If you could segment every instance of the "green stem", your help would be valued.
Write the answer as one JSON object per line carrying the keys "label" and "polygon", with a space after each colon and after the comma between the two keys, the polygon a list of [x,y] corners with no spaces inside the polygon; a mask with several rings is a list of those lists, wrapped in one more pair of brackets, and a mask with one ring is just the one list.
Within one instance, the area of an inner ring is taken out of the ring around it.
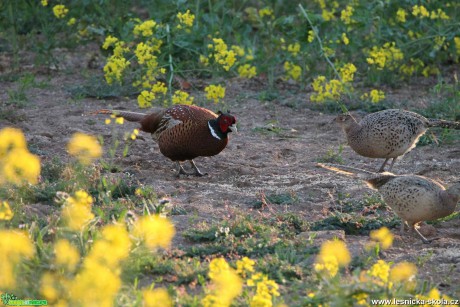
{"label": "green stem", "polygon": [[326,53],[323,47],[322,41],[319,36],[317,30],[314,26],[307,13],[301,4],[299,4],[299,7],[302,13],[307,20],[309,24],[312,29],[315,36],[318,42],[323,56],[327,62],[331,67],[339,80],[343,83],[343,81],[335,66],[329,58]]}
{"label": "green stem", "polygon": [[170,28],[169,24],[166,24],[167,39],[169,55],[168,53],[168,61],[170,72],[168,80],[168,88],[170,96],[171,98],[172,96],[172,83],[174,74],[173,59],[171,52],[172,50],[172,45],[171,41]]}

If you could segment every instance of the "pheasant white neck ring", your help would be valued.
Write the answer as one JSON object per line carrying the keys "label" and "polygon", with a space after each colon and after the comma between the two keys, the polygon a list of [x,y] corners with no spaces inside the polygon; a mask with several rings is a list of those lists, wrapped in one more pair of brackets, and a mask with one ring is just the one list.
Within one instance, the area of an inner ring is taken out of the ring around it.
{"label": "pheasant white neck ring", "polygon": [[211,125],[210,122],[208,122],[208,126],[211,133],[213,137],[219,140],[221,140],[221,139]]}

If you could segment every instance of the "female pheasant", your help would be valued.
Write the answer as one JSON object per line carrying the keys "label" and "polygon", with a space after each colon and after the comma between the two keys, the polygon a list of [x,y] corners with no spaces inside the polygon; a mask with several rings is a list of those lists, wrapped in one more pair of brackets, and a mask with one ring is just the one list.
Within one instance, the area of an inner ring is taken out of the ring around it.
{"label": "female pheasant", "polygon": [[[117,110],[110,110],[104,109],[93,112],[92,114],[113,114],[118,117],[122,117],[128,121],[140,123],[140,130],[152,134],[153,139],[159,144],[160,152],[165,156],[177,163],[179,170],[177,177],[181,174],[201,176],[206,175],[201,172],[193,161],[196,157],[203,156],[214,156],[221,152],[228,144],[228,132],[237,132],[236,123],[236,119],[232,114],[219,112],[217,114],[207,109],[198,106],[180,105],[175,106],[149,114]],[[190,174],[185,171],[181,162],[189,160],[196,173]]]}

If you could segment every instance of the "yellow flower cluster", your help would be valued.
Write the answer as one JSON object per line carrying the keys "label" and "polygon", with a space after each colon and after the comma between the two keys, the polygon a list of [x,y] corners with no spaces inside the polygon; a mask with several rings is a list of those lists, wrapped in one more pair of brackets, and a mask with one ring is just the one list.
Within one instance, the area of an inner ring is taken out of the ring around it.
{"label": "yellow flower cluster", "polygon": [[252,78],[257,75],[257,72],[256,67],[249,64],[246,64],[239,66],[237,70],[240,77],[244,78],[248,78],[248,79]]}
{"label": "yellow flower cluster", "polygon": [[333,79],[329,82],[327,81],[325,76],[320,75],[314,79],[312,85],[314,92],[310,97],[311,102],[323,102],[327,100],[338,100],[344,89],[343,85],[338,79]]}
{"label": "yellow flower cluster", "polygon": [[423,5],[414,5],[412,8],[412,14],[416,17],[420,16],[420,18],[441,19],[447,20],[451,18],[443,11],[443,10],[439,8],[435,11],[433,11],[429,12]]}
{"label": "yellow flower cluster", "polygon": [[352,82],[354,78],[354,74],[357,70],[354,64],[350,63],[348,63],[339,69],[339,74],[341,78],[344,83]]}
{"label": "yellow flower cluster", "polygon": [[62,219],[68,228],[73,231],[82,231],[94,217],[94,215],[91,211],[91,206],[93,201],[92,197],[82,190],[77,191],[73,197],[68,197],[65,202],[61,214]]}
{"label": "yellow flower cluster", "polygon": [[75,24],[77,20],[75,19],[77,18],[72,17],[72,19],[71,17],[67,23],[68,26],[71,26]]}
{"label": "yellow flower cluster", "polygon": [[286,78],[288,79],[292,79],[296,81],[300,79],[302,73],[302,69],[300,66],[288,61],[287,60],[284,64],[284,69],[286,74]]}
{"label": "yellow flower cluster", "polygon": [[393,243],[393,239],[394,239],[393,235],[387,227],[381,227],[380,229],[371,231],[370,234],[370,238],[374,241],[378,242],[378,243],[383,250],[385,250],[391,247]]}
{"label": "yellow flower cluster", "polygon": [[382,69],[386,68],[390,70],[393,70],[398,67],[398,63],[404,58],[404,55],[400,49],[396,47],[394,42],[390,43],[386,43],[381,47],[373,46],[369,53],[369,57],[366,59],[368,64],[376,66],[378,70],[382,70]]}
{"label": "yellow flower cluster", "polygon": [[405,10],[401,8],[400,7],[396,13],[396,19],[398,22],[405,23],[406,21],[406,16],[407,14]]}
{"label": "yellow flower cluster", "polygon": [[61,19],[65,17],[69,11],[66,7],[65,5],[59,4],[60,5],[55,5],[52,10],[56,18],[57,18]]}
{"label": "yellow flower cluster", "polygon": [[236,60],[236,54],[234,50],[229,50],[227,44],[220,38],[213,38],[213,44],[208,44],[208,49],[212,50],[213,53],[208,56],[211,57],[209,58],[214,57],[215,62],[219,64],[227,71],[235,64]]}
{"label": "yellow flower cluster", "polygon": [[130,134],[130,138],[133,140],[135,140],[137,137],[139,133],[139,130],[138,129],[134,129],[132,133]]}
{"label": "yellow flower cluster", "polygon": [[409,64],[405,64],[401,65],[399,69],[401,73],[410,77],[411,76],[415,73],[419,72],[425,65],[422,60],[418,59],[411,58],[409,62],[411,62]]}
{"label": "yellow flower cluster", "polygon": [[345,9],[341,11],[341,17],[340,17],[343,22],[348,25],[349,24],[353,23],[353,19],[350,17],[352,17],[354,12],[354,8],[352,6],[348,5],[347,5]]}
{"label": "yellow flower cluster", "polygon": [[115,81],[121,82],[122,74],[126,68],[130,65],[130,62],[124,58],[123,54],[129,50],[129,48],[125,47],[125,43],[121,41],[113,41],[114,38],[112,38],[104,43],[103,47],[107,46],[107,49],[111,44],[115,44],[114,45],[113,55],[109,57],[106,64],[103,69],[105,78],[107,83],[111,84]]}
{"label": "yellow flower cluster", "polygon": [[148,290],[144,290],[143,293],[143,306],[146,307],[171,307],[173,306],[173,302],[168,293],[166,289],[160,288],[156,288],[158,289]]}
{"label": "yellow flower cluster", "polygon": [[80,261],[80,255],[76,247],[71,244],[68,240],[64,239],[59,239],[54,245],[55,262],[56,266],[64,268],[66,271],[73,272]]}
{"label": "yellow flower cluster", "polygon": [[23,183],[23,180],[32,184],[37,184],[40,171],[40,161],[38,157],[28,151],[25,137],[21,130],[7,127],[0,130],[0,184],[10,183],[18,185]]}
{"label": "yellow flower cluster", "polygon": [[212,292],[207,294],[202,301],[202,305],[205,307],[224,306],[226,307],[230,306],[232,301],[241,293],[243,287],[243,283],[241,279],[235,271],[235,270],[230,267],[224,258],[217,258],[212,260],[209,266],[209,271],[208,275],[212,283]]}
{"label": "yellow flower cluster", "polygon": [[[377,103],[385,99],[385,94],[383,91],[375,89],[373,89],[369,93],[365,93],[359,98],[364,101],[369,100],[369,98],[372,103]],[[372,238],[374,239],[377,239],[379,241],[376,236],[376,238]],[[382,247],[384,243],[382,242]]]}
{"label": "yellow flower cluster", "polygon": [[219,101],[225,97],[225,87],[223,87],[220,85],[210,85],[206,87],[205,86],[206,98],[209,100],[213,100],[213,102],[217,104]]}
{"label": "yellow flower cluster", "polygon": [[35,252],[34,246],[28,236],[24,232],[12,230],[0,230],[0,280],[0,289],[15,289],[16,285],[16,280],[14,272],[15,268],[23,258],[31,258]]}
{"label": "yellow flower cluster", "polygon": [[79,161],[81,163],[86,165],[91,163],[95,158],[99,158],[102,154],[102,150],[101,146],[97,140],[94,136],[87,135],[83,133],[78,132],[73,135],[71,139],[67,145],[67,150],[69,154],[76,157]]}
{"label": "yellow flower cluster", "polygon": [[271,280],[265,275],[261,273],[256,273],[251,276],[251,278],[247,280],[247,285],[250,287],[256,287],[256,294],[251,298],[250,307],[257,307],[261,306],[270,307],[272,306],[273,297],[280,296],[279,290],[279,286],[275,281]]}
{"label": "yellow flower cluster", "polygon": [[119,41],[118,38],[114,37],[110,35],[108,36],[107,36],[102,46],[103,49],[107,49],[112,46],[113,46]]}
{"label": "yellow flower cluster", "polygon": [[290,52],[293,56],[297,56],[300,51],[300,44],[297,42],[293,44],[289,44],[288,47],[288,52]]}
{"label": "yellow flower cluster", "polygon": [[153,35],[153,31],[156,25],[157,25],[155,21],[153,20],[147,20],[135,26],[133,30],[134,35],[138,36],[141,35],[145,37],[148,37]]}
{"label": "yellow flower cluster", "polygon": [[[441,294],[437,288],[433,288],[429,291],[428,295],[416,295],[415,299],[425,300],[425,302],[440,302],[444,301],[445,302],[449,302],[453,301],[452,298],[446,295],[441,295]],[[425,304],[424,307],[433,306],[440,307],[444,305],[438,304],[439,305],[429,304],[431,305]],[[458,305],[459,304],[455,305],[458,306]]]}
{"label": "yellow flower cluster", "polygon": [[48,5],[48,0],[41,0],[41,5],[44,7]]}
{"label": "yellow flower cluster", "polygon": [[258,13],[261,18],[262,18],[266,16],[268,16],[274,18],[273,13],[273,9],[269,7],[265,7],[261,9],[260,9]]}
{"label": "yellow flower cluster", "polygon": [[384,285],[388,283],[390,271],[390,265],[388,264],[383,260],[379,260],[366,272],[369,276],[377,278],[377,283],[381,285]]}
{"label": "yellow flower cluster", "polygon": [[159,247],[167,248],[175,234],[175,229],[173,224],[167,219],[156,215],[150,216],[145,216],[141,218],[135,223],[132,233],[136,238],[144,242],[147,247],[151,249],[155,249]]}
{"label": "yellow flower cluster", "polygon": [[458,55],[460,55],[460,37],[454,37],[454,42],[457,54]]}
{"label": "yellow flower cluster", "polygon": [[195,15],[190,13],[190,10],[188,10],[184,13],[179,12],[177,15],[177,19],[178,17],[180,24],[176,27],[180,29],[184,27],[182,26],[188,27],[192,27],[195,17]]}
{"label": "yellow flower cluster", "polygon": [[186,92],[180,90],[176,90],[172,97],[172,102],[173,104],[177,104],[192,105],[193,103],[194,97],[192,97]]}
{"label": "yellow flower cluster", "polygon": [[150,91],[146,91],[146,90],[142,91],[137,98],[137,101],[139,105],[139,107],[143,108],[147,108],[152,106],[152,101],[156,99],[158,96],[158,94],[166,95],[167,91],[168,93],[168,88],[165,86],[167,85],[162,82],[156,82],[152,87]]}
{"label": "yellow flower cluster", "polygon": [[313,41],[315,38],[314,32],[313,30],[309,30],[307,33],[307,39],[308,43],[314,42]]}
{"label": "yellow flower cluster", "polygon": [[246,277],[246,274],[255,272],[254,271],[254,269],[255,261],[247,257],[243,257],[242,259],[237,261],[236,263],[237,269],[237,273],[243,277]]}
{"label": "yellow flower cluster", "polygon": [[321,274],[325,274],[325,277],[333,277],[337,274],[339,267],[347,266],[351,262],[351,257],[349,252],[344,242],[337,240],[332,241],[327,241],[321,245],[320,251],[316,259],[314,266],[315,271]]}
{"label": "yellow flower cluster", "polygon": [[342,41],[344,45],[348,45],[350,41],[349,40],[349,39],[346,34],[347,33],[342,33],[341,38]]}
{"label": "yellow flower cluster", "polygon": [[1,202],[0,200],[0,221],[3,220],[10,220],[13,218],[14,214],[9,205],[8,202],[5,201]]}

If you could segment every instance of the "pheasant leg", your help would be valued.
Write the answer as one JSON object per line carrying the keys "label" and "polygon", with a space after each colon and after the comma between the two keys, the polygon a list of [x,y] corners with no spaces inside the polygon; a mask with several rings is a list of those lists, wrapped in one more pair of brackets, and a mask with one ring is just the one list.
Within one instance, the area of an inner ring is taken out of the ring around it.
{"label": "pheasant leg", "polygon": [[194,175],[199,176],[199,177],[209,175],[206,173],[202,173],[198,168],[193,160],[190,160],[190,164],[191,164],[195,171]]}
{"label": "pheasant leg", "polygon": [[389,170],[390,171],[391,171],[393,166],[395,163],[397,159],[397,157],[393,158],[393,159],[390,165]]}
{"label": "pheasant leg", "polygon": [[176,162],[179,168],[179,170],[177,174],[175,175],[178,177],[180,177],[181,173],[183,175],[188,175],[186,176],[192,175],[194,174],[188,173],[186,172],[182,165],[178,160],[177,162]]}
{"label": "pheasant leg", "polygon": [[413,225],[412,227],[413,231],[414,229],[415,231],[422,240],[423,243],[427,244],[431,243],[432,240],[429,240],[424,237],[419,231],[415,225]]}
{"label": "pheasant leg", "polygon": [[386,158],[382,165],[378,171],[379,173],[384,172],[384,169],[387,163],[390,158]]}

